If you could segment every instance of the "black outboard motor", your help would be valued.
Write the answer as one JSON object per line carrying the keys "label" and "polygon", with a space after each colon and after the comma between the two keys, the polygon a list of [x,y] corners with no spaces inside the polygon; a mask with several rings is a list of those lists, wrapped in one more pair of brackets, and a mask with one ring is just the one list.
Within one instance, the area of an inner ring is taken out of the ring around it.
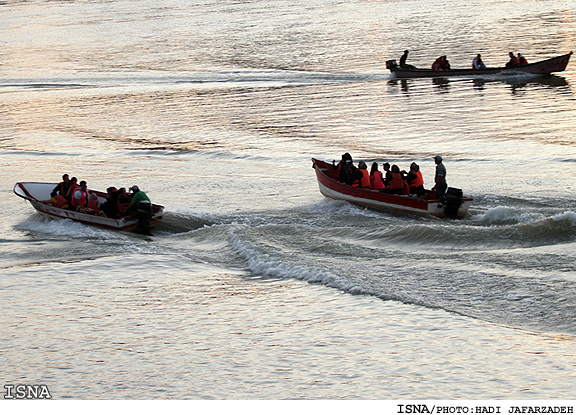
{"label": "black outboard motor", "polygon": [[445,195],[445,213],[447,217],[454,219],[458,218],[458,211],[461,206],[463,202],[463,193],[461,189],[449,187],[448,188]]}
{"label": "black outboard motor", "polygon": [[151,201],[144,200],[137,203],[136,208],[134,215],[138,220],[138,223],[135,232],[145,235],[151,235],[150,229],[151,227],[150,225],[153,214],[153,211]]}
{"label": "black outboard motor", "polygon": [[390,60],[386,61],[386,68],[392,71],[393,70],[397,68],[398,68],[398,64],[397,64],[396,60]]}

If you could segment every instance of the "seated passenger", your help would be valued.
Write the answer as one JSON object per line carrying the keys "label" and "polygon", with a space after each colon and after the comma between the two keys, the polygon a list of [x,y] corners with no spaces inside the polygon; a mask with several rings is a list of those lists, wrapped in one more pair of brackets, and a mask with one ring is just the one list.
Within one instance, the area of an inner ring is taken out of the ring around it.
{"label": "seated passenger", "polygon": [[100,205],[101,205],[96,194],[92,193],[91,195],[90,193],[89,199],[86,207],[94,211],[100,211]]}
{"label": "seated passenger", "polygon": [[506,67],[509,68],[517,66],[520,64],[519,58],[515,56],[513,52],[509,52],[509,55],[510,59],[508,63],[506,63]]}
{"label": "seated passenger", "polygon": [[391,173],[392,179],[386,187],[385,192],[387,193],[400,195],[404,193],[405,182],[399,169],[398,165],[393,165],[391,169]]}
{"label": "seated passenger", "polygon": [[79,187],[77,183],[77,178],[73,176],[70,180],[70,182],[67,193],[64,195],[70,204],[74,193]]}
{"label": "seated passenger", "polygon": [[440,57],[441,70],[450,70],[451,68],[448,60],[447,59],[446,55],[444,55]]}
{"label": "seated passenger", "polygon": [[339,163],[335,165],[333,160],[333,167],[337,170],[338,174],[338,182],[345,183],[349,181],[351,173],[351,166],[353,162],[351,155],[348,153],[343,154]]}
{"label": "seated passenger", "polygon": [[400,61],[400,67],[404,69],[416,69],[415,66],[407,64],[406,61],[408,57],[409,51],[407,50],[405,50],[403,55],[401,56]]}
{"label": "seated passenger", "polygon": [[127,215],[128,213],[127,211],[131,201],[127,193],[125,188],[120,188],[117,193],[116,203],[116,207],[117,211],[116,217],[122,217]]}
{"label": "seated passenger", "polygon": [[370,181],[370,189],[375,190],[381,190],[385,188],[385,187],[382,174],[383,173],[378,170],[378,165],[375,161],[371,166]]}
{"label": "seated passenger", "polygon": [[387,162],[386,161],[383,165],[383,169],[384,169],[385,173],[384,184],[386,188],[392,180],[392,175],[390,171],[390,164]]}
{"label": "seated passenger", "polygon": [[441,63],[442,57],[438,57],[434,62],[431,67],[431,69],[435,71],[439,71],[442,70],[442,61]]}
{"label": "seated passenger", "polygon": [[518,65],[527,65],[528,63],[526,58],[520,53],[518,55]]}
{"label": "seated passenger", "polygon": [[107,192],[106,201],[102,204],[101,209],[105,216],[111,218],[115,218],[117,215],[117,193],[118,191],[114,186],[107,188]]}
{"label": "seated passenger", "polygon": [[70,184],[69,174],[64,174],[62,177],[63,181],[58,184],[53,190],[50,195],[51,196],[53,197],[59,195],[65,197],[68,191]]}
{"label": "seated passenger", "polygon": [[89,194],[86,181],[80,181],[80,186],[75,190],[72,196],[71,203],[73,209],[82,213],[86,213],[85,209],[86,209],[88,202],[89,198]]}
{"label": "seated passenger", "polygon": [[424,188],[424,181],[418,165],[414,161],[410,167],[410,172],[406,176],[406,180],[409,185],[409,193],[414,194],[420,196],[424,196],[426,192]]}
{"label": "seated passenger", "polygon": [[355,187],[366,188],[370,188],[370,175],[367,170],[367,166],[364,161],[360,161],[357,169],[352,173],[351,180],[351,184]]}
{"label": "seated passenger", "polygon": [[486,67],[486,66],[483,62],[480,54],[477,54],[472,63],[472,68],[475,69],[485,69]]}

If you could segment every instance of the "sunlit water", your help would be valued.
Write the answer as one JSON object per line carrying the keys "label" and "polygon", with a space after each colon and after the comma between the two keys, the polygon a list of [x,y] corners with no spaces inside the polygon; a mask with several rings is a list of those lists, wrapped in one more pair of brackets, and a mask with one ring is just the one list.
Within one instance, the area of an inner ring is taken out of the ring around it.
{"label": "sunlit water", "polygon": [[[0,372],[5,383],[47,384],[55,398],[282,399],[286,398],[441,399],[572,399],[576,350],[576,185],[576,113],[574,61],[564,73],[552,77],[504,76],[399,81],[391,78],[383,63],[410,49],[410,63],[426,68],[439,54],[447,54],[453,67],[467,67],[478,52],[491,67],[504,64],[509,50],[522,52],[531,62],[576,50],[576,3],[552,1],[363,1],[139,2],[126,1],[4,2],[0,5],[0,150],[2,157],[0,172],[0,299],[2,306],[0,351],[7,357]],[[465,220],[451,221],[372,211],[321,197],[310,158],[337,159],[346,151],[358,159],[408,166],[414,160],[421,166],[427,186],[433,185],[434,155],[443,154],[450,184],[476,199]],[[88,181],[90,188],[138,185],[166,209],[165,220],[150,238],[42,218],[11,192],[16,181],[57,181],[64,172]]]}

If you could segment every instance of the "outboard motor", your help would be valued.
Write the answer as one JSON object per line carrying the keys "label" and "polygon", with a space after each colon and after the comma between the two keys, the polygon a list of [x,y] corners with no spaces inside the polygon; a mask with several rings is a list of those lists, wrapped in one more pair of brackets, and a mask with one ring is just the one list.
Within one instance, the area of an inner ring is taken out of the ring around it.
{"label": "outboard motor", "polygon": [[398,64],[397,64],[396,60],[390,60],[386,61],[386,68],[392,71],[393,70],[397,68],[398,68]]}
{"label": "outboard motor", "polygon": [[151,235],[150,229],[150,225],[153,214],[153,211],[151,201],[144,200],[137,203],[136,208],[134,215],[138,220],[138,223],[135,232],[145,235]]}
{"label": "outboard motor", "polygon": [[461,206],[463,202],[463,193],[461,189],[449,187],[448,188],[445,195],[445,213],[447,217],[454,219],[458,218],[458,211]]}

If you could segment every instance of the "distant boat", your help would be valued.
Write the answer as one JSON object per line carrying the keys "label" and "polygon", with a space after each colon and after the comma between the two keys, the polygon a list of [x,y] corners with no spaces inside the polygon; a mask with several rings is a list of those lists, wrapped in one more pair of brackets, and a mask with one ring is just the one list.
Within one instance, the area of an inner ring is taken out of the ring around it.
{"label": "distant boat", "polygon": [[[16,195],[29,201],[38,212],[49,217],[64,219],[69,219],[73,221],[109,229],[127,231],[137,231],[139,226],[139,219],[134,215],[130,215],[116,219],[92,214],[77,212],[73,210],[59,208],[52,205],[47,201],[51,198],[50,194],[57,185],[56,183],[22,182],[15,185],[13,190]],[[159,205],[152,204],[152,215],[149,226],[154,227],[162,221],[164,207]],[[102,203],[106,201],[106,193],[92,190],[88,192],[98,195],[98,200]]]}
{"label": "distant boat", "polygon": [[338,200],[342,200],[367,207],[386,210],[393,210],[439,217],[456,217],[460,218],[465,216],[473,200],[472,198],[463,197],[460,189],[449,188],[446,196],[447,202],[445,206],[435,197],[435,192],[427,190],[425,197],[402,195],[394,195],[375,190],[355,187],[337,181],[338,173],[331,164],[313,158],[313,167],[316,172],[320,192],[326,197]]}
{"label": "distant boat", "polygon": [[516,66],[511,68],[505,67],[478,69],[466,68],[468,69],[455,69],[436,71],[429,69],[423,69],[413,68],[415,69],[402,68],[398,65],[395,60],[387,60],[386,67],[398,78],[444,77],[451,76],[475,76],[479,75],[510,74],[524,73],[540,75],[547,75],[556,72],[561,72],[565,70],[573,52],[553,58],[529,64]]}

